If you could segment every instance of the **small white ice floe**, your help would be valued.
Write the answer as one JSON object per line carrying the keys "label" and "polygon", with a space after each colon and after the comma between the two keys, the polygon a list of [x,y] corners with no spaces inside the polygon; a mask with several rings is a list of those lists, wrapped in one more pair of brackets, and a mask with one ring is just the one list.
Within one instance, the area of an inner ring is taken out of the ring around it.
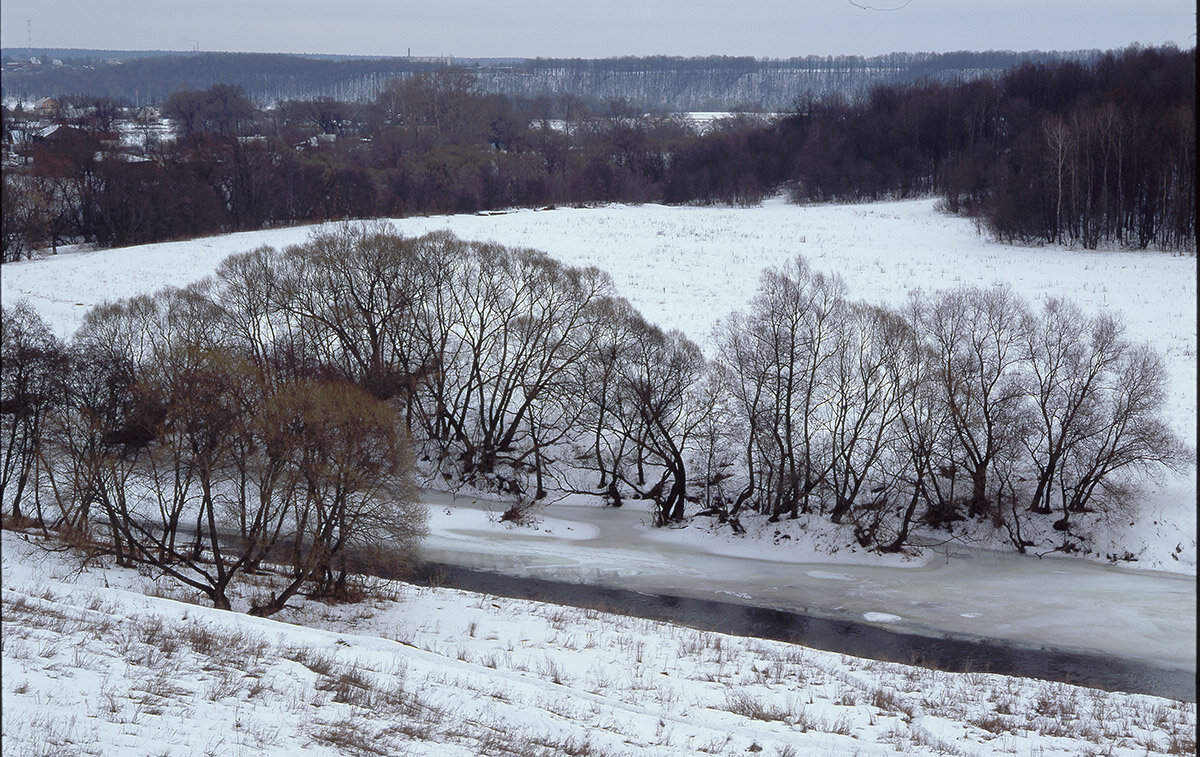
{"label": "small white ice floe", "polygon": [[876,612],[868,612],[863,614],[864,619],[869,622],[882,623],[889,623],[898,622],[902,620],[900,616],[888,613]]}
{"label": "small white ice floe", "polygon": [[962,617],[970,619],[976,618],[980,616],[980,613],[969,612],[967,613],[962,613],[961,616]]}
{"label": "small white ice floe", "polygon": [[853,577],[845,574],[820,570],[812,570],[806,571],[806,575],[813,578],[824,579],[847,581],[853,581]]}

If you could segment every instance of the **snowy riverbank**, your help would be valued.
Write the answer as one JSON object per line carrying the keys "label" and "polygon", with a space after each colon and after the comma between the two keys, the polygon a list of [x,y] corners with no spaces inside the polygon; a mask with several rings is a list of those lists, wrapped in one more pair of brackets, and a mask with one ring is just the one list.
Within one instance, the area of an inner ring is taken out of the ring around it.
{"label": "snowy riverbank", "polygon": [[783,643],[727,636],[599,612],[391,582],[371,582],[360,604],[333,606],[302,600],[273,620],[214,610],[137,572],[94,563],[83,567],[68,554],[45,552],[11,532],[3,533],[3,729],[5,754],[250,754],[263,755],[377,753],[424,755],[521,754],[657,755],[734,754],[1016,754],[1073,755],[1097,750],[1116,755],[1185,753],[1194,747],[1197,705],[981,673],[947,673],[811,650]]}

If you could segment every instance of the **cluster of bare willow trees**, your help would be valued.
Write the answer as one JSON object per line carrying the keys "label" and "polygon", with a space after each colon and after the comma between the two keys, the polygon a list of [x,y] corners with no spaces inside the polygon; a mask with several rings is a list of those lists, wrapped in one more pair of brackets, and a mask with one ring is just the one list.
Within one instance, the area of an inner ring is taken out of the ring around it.
{"label": "cluster of bare willow trees", "polygon": [[464,241],[445,233],[405,239],[383,226],[342,226],[282,252],[264,248],[228,261],[217,274],[208,296],[249,315],[234,339],[257,360],[289,375],[320,375],[355,384],[396,408],[422,452],[448,482],[464,482],[534,500],[545,496],[547,488],[571,488],[575,471],[594,470],[599,486],[618,502],[623,491],[656,499],[660,521],[683,518],[688,472],[685,445],[689,391],[705,371],[700,349],[677,333],[665,333],[647,322],[614,293],[610,277],[596,268],[567,268],[540,252]]}
{"label": "cluster of bare willow trees", "polygon": [[[538,488],[525,499],[543,496],[555,472],[571,465],[568,441],[604,424],[597,438],[607,451],[591,460],[614,495],[627,467],[640,473],[620,488],[660,496],[659,470],[671,470],[677,483],[664,495],[662,519],[683,517],[686,467],[668,414],[704,366],[698,350],[679,335],[662,334],[615,296],[607,274],[565,267],[537,252],[466,242],[444,233],[405,239],[384,226],[340,225],[283,251],[267,248],[232,257],[204,282],[95,307],[69,343],[61,343],[28,306],[3,311],[3,467],[0,495],[15,520],[31,519],[130,564],[149,566],[205,594],[219,607],[228,607],[231,582],[267,562],[290,566],[289,580],[252,604],[252,613],[275,613],[297,592],[344,593],[351,560],[402,560],[424,525],[415,490],[418,453],[445,479],[522,495],[530,481]],[[636,343],[638,355],[605,353],[618,334]],[[675,381],[660,374],[683,367],[692,372]]]}
{"label": "cluster of bare willow trees", "polygon": [[59,344],[28,308],[4,312],[3,497],[13,514],[107,543],[123,561],[153,565],[227,605],[226,590],[234,576],[268,559],[292,565],[291,584],[255,605],[255,612],[272,613],[299,589],[344,590],[348,555],[412,541],[423,525],[414,492],[414,471],[507,493],[528,504],[554,491],[588,491],[619,505],[627,497],[650,499],[657,525],[683,520],[690,504],[739,528],[746,511],[778,518],[823,517],[849,525],[861,544],[892,551],[907,543],[911,529],[965,518],[988,519],[1024,551],[1023,526],[1040,517],[1067,531],[1077,514],[1124,504],[1132,487],[1150,472],[1185,463],[1184,449],[1161,418],[1166,376],[1161,357],[1124,339],[1118,322],[1055,299],[1036,311],[1005,286],[915,296],[897,311],[850,301],[840,279],[812,272],[801,259],[765,273],[749,310],[726,318],[715,336],[712,360],[680,333],[657,329],[616,294],[606,273],[561,265],[540,252],[461,240],[444,232],[408,239],[384,225],[338,225],[284,250],[264,248],[230,258],[203,283],[95,308],[70,344]]}
{"label": "cluster of bare willow trees", "polygon": [[56,530],[77,546],[114,555],[120,564],[140,566],[171,577],[208,597],[216,607],[229,609],[231,584],[268,563],[285,566],[284,580],[265,584],[251,601],[250,612],[266,616],[277,612],[298,592],[345,597],[350,559],[388,569],[402,568],[424,527],[424,511],[417,501],[411,444],[394,409],[352,384],[320,376],[282,373],[235,345],[234,334],[246,315],[221,306],[199,287],[134,298],[93,309],[70,344],[60,343],[28,307],[5,308],[3,316],[3,496],[14,520]]}
{"label": "cluster of bare willow trees", "polygon": [[1087,315],[1071,302],[1053,298],[1037,312],[1005,285],[912,296],[906,308],[894,310],[848,301],[841,280],[813,272],[800,260],[765,274],[749,313],[735,315],[722,328],[717,366],[727,391],[727,406],[745,470],[745,485],[728,509],[730,518],[747,506],[776,518],[820,511],[836,522],[852,523],[861,544],[899,550],[915,523],[940,524],[965,518],[990,518],[1022,552],[1029,545],[1020,528],[1034,515],[1053,516],[1055,529],[1069,530],[1071,515],[1128,504],[1129,489],[1150,472],[1185,463],[1184,448],[1161,417],[1167,375],[1160,355],[1123,339],[1121,325],[1111,315]]}

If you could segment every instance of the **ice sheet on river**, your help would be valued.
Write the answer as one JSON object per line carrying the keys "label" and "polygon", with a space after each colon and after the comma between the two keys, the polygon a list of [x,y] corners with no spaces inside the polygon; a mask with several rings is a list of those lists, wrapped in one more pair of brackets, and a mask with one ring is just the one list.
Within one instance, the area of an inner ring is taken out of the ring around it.
{"label": "ice sheet on river", "polygon": [[912,566],[806,562],[802,553],[789,560],[717,553],[649,527],[647,514],[630,508],[614,509],[580,503],[551,505],[536,527],[509,526],[498,521],[505,504],[427,491],[431,509],[431,532],[422,551],[429,560],[511,574],[702,598],[717,598],[832,617],[874,620],[897,630],[1001,641],[1015,645],[1095,652],[1182,669],[1195,670],[1196,618],[1195,577],[1135,570],[1071,558],[1044,559],[1001,552],[938,554]]}

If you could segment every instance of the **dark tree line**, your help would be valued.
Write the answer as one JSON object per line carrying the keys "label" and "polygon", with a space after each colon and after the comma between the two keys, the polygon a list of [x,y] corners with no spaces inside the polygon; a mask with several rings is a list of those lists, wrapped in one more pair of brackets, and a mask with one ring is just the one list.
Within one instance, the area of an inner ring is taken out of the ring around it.
{"label": "dark tree line", "polygon": [[864,99],[804,97],[791,114],[763,126],[746,117],[726,121],[718,128],[685,143],[671,155],[661,197],[668,202],[751,202],[785,188],[796,202],[859,201],[938,195],[949,211],[977,216],[999,239],[1027,243],[1066,243],[1092,249],[1103,246],[1194,251],[1196,238],[1195,51],[1133,48],[1101,55],[1090,63],[1071,61],[1028,63],[990,78],[958,83],[920,83],[876,86]]}
{"label": "dark tree line", "polygon": [[1090,65],[1073,62],[1027,64],[996,77],[953,86],[939,84],[876,88],[862,104],[817,103],[786,119],[781,126],[806,135],[791,172],[791,192],[797,200],[854,200],[939,194],[949,210],[979,216],[1000,239],[1024,242],[1064,242],[1092,249],[1104,245],[1195,250],[1195,50],[1135,49],[1106,54]]}
{"label": "dark tree line", "polygon": [[2,87],[6,98],[34,100],[46,94],[99,96],[129,101],[135,105],[160,104],[182,86],[200,91],[220,82],[242,87],[256,104],[328,98],[357,103],[372,102],[390,79],[439,71],[452,64],[472,70],[483,92],[513,98],[536,98],[567,94],[595,106],[623,96],[652,111],[725,111],[740,107],[785,111],[799,94],[839,94],[856,99],[876,84],[895,84],[929,79],[946,81],[987,76],[1027,61],[1092,60],[1097,51],[1048,52],[1034,51],[1003,51],[935,53],[895,53],[877,56],[811,56],[782,59],[719,56],[697,57],[650,56],[597,59],[516,59],[374,58],[248,53],[143,53],[49,50],[49,56],[63,59],[65,66],[23,66],[6,70]]}
{"label": "dark tree line", "polygon": [[141,124],[147,146],[130,150],[117,134],[119,105],[105,98],[76,98],[60,129],[29,146],[4,167],[3,259],[17,259],[37,247],[75,241],[120,245],[311,221],[608,201],[753,203],[785,188],[796,201],[851,201],[941,195],[948,210],[976,215],[1003,240],[1194,250],[1195,246],[1195,51],[1138,48],[1103,55],[1090,65],[1069,61],[1025,65],[999,76],[960,84],[881,85],[860,101],[808,97],[782,120],[742,113],[702,130],[676,116],[645,114],[620,98],[594,106],[572,96],[518,98],[483,93],[473,72],[451,68],[391,80],[368,105],[327,99],[288,101],[260,112],[239,87],[222,84],[174,93],[164,105],[178,138],[161,140],[151,123]]}
{"label": "dark tree line", "polygon": [[[369,106],[325,100],[286,102],[268,112],[258,111],[239,88],[226,85],[174,93],[164,107],[178,136],[162,140],[151,122],[139,126],[148,136],[146,148],[126,148],[114,125],[95,116],[109,101],[85,101],[70,110],[60,128],[28,145],[5,167],[3,258],[16,260],[38,247],[80,241],[112,246],[329,219],[453,212],[603,200],[651,200],[657,197],[676,144],[696,135],[686,123],[670,117],[641,117],[620,101],[608,104],[599,112],[566,97],[557,102],[519,102],[480,93],[469,73],[454,70],[393,80]],[[10,117],[4,128],[16,128]]]}

